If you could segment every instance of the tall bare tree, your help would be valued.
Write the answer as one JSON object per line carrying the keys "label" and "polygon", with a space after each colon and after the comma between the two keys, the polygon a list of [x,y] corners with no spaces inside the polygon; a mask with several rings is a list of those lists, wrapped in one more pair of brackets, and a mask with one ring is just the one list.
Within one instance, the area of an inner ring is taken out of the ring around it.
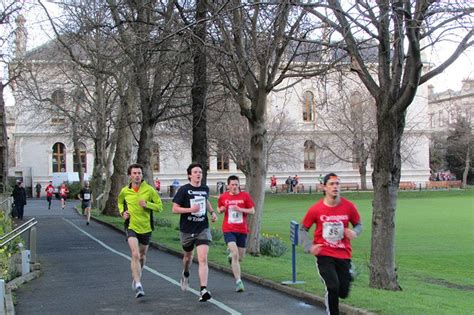
{"label": "tall bare tree", "polygon": [[155,0],[145,0],[121,2],[113,0],[106,0],[119,35],[117,38],[119,46],[130,60],[134,81],[138,90],[139,106],[141,112],[140,131],[138,142],[137,162],[144,166],[144,178],[149,182],[153,181],[150,160],[155,128],[157,123],[171,119],[182,115],[181,109],[185,103],[184,98],[188,72],[184,66],[187,62],[187,44],[175,35],[179,32],[177,28],[175,14],[175,1],[162,2]]}
{"label": "tall bare tree", "polygon": [[[455,61],[467,48],[472,46],[474,7],[466,2],[454,2],[417,0],[411,1],[389,0],[375,2],[371,1],[352,1],[343,5],[338,0],[328,0],[316,6],[306,5],[306,9],[338,33],[341,39],[338,44],[351,58],[351,70],[357,74],[375,100],[377,111],[377,141],[375,145],[374,170],[372,176],[374,191],[370,268],[370,287],[392,290],[401,290],[397,277],[395,257],[395,217],[397,205],[397,194],[401,171],[401,142],[405,126],[406,113],[415,96],[419,86],[440,73]],[[439,65],[423,73],[422,52],[441,44],[445,40],[456,40],[459,44],[450,56]],[[375,51],[375,60],[369,57],[371,51]],[[370,70],[375,64],[378,69],[374,72]]]}
{"label": "tall bare tree", "polygon": [[[326,161],[342,161],[351,164],[359,170],[361,189],[367,189],[367,165],[373,153],[373,148],[376,138],[375,105],[372,97],[350,72],[338,71],[325,77],[317,82],[317,91],[323,101],[317,104],[318,112],[318,129],[314,139],[315,144],[322,152],[322,159]],[[326,159],[323,156],[334,157]]]}
{"label": "tall bare tree", "polygon": [[[0,67],[4,69],[13,57],[13,47],[15,42],[16,54],[19,58],[26,48],[23,41],[18,39],[26,38],[26,30],[24,24],[24,18],[18,14],[22,6],[18,1],[0,1]],[[16,71],[10,71],[12,77],[4,78],[2,74],[3,70],[0,70],[0,156],[0,193],[4,192],[7,183],[8,165],[8,138],[6,126],[6,118],[4,92],[6,86],[10,84],[15,77]],[[16,19],[17,25],[12,24]],[[16,31],[16,39],[14,36]]]}
{"label": "tall bare tree", "polygon": [[260,240],[260,229],[263,207],[267,167],[268,138],[266,125],[267,97],[270,92],[290,75],[290,66],[297,57],[298,44],[291,45],[293,37],[303,36],[300,29],[301,23],[305,18],[305,13],[294,6],[288,1],[263,3],[259,2],[232,0],[214,2],[210,10],[211,16],[214,20],[214,24],[210,32],[213,36],[215,50],[218,56],[215,61],[225,86],[239,105],[241,114],[247,119],[250,139],[249,159],[244,161],[249,171],[247,178],[247,187],[255,203],[256,212],[250,219],[249,226],[250,230],[248,246],[249,254],[259,254]]}

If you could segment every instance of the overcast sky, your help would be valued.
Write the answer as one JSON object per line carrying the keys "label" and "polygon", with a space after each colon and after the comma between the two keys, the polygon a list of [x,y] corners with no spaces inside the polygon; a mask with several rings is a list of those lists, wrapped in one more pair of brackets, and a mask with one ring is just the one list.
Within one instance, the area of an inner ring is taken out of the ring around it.
{"label": "overcast sky", "polygon": [[[472,47],[469,51],[464,53],[457,61],[441,74],[432,79],[427,83],[433,85],[435,92],[440,92],[448,89],[457,90],[461,88],[461,81],[469,77],[474,79],[474,50]],[[28,50],[43,44],[52,38],[54,34],[45,16],[43,9],[37,6],[37,2],[32,0],[24,0],[28,5],[36,4],[35,8],[24,11],[24,15],[26,19],[28,35],[27,46]],[[456,45],[452,44],[450,45],[446,44],[442,48],[432,52],[431,56],[427,56],[427,61],[437,65],[440,61],[445,60],[454,49]],[[52,16],[58,16],[57,6],[51,1],[42,1]],[[11,104],[11,98],[8,96],[7,104]]]}

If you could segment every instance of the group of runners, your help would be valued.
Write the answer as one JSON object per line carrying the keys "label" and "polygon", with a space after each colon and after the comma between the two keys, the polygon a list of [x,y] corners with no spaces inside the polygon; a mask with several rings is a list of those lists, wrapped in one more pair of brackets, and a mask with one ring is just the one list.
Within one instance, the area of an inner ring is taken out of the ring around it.
{"label": "group of runners", "polygon": [[[92,196],[92,191],[90,185],[88,181],[86,181],[83,188],[82,188],[77,196],[81,202],[82,214],[86,216],[87,219],[86,224],[89,225],[90,223],[91,212]],[[58,192],[61,204],[61,209],[64,209],[66,206],[66,201],[68,197],[69,192],[69,188],[67,187],[66,183],[62,183],[57,190]],[[55,195],[56,191],[52,181],[49,182],[45,189],[46,194],[46,198],[48,205],[48,210],[51,210],[52,200]]]}
{"label": "group of runners", "polygon": [[[323,178],[324,197],[307,210],[300,229],[300,239],[306,251],[315,256],[319,275],[326,287],[326,305],[328,314],[339,314],[339,298],[344,298],[348,296],[351,280],[351,241],[359,235],[362,229],[360,216],[354,204],[339,195],[340,180],[336,174],[330,173]],[[214,223],[217,219],[217,215],[209,201],[209,187],[202,183],[202,166],[198,163],[191,163],[187,169],[188,183],[180,187],[173,199],[172,212],[180,215],[180,238],[183,251],[183,268],[180,281],[181,288],[184,292],[189,289],[190,268],[193,260],[194,250],[196,249],[200,290],[199,302],[210,300],[212,295],[208,287],[208,267],[207,258],[212,237],[210,232],[208,214]],[[153,212],[161,212],[164,207],[156,189],[143,180],[143,167],[139,164],[131,164],[127,172],[131,182],[121,190],[118,199],[119,212],[125,221],[126,237],[131,253],[132,288],[137,299],[145,295],[144,288],[141,282],[141,274],[144,267],[153,227]],[[255,212],[253,201],[249,194],[240,190],[239,178],[233,174],[227,180],[228,191],[218,197],[217,212],[224,214],[222,228],[229,253],[228,257],[235,280],[235,292],[243,292],[245,288],[241,278],[240,262],[244,259],[248,232],[247,216]],[[308,231],[315,225],[313,241],[309,238]]]}

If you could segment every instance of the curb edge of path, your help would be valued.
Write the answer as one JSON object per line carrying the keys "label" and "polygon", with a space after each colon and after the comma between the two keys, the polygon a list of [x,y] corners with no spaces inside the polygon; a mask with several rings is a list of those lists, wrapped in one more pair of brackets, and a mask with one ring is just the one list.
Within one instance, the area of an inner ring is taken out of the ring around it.
{"label": "curb edge of path", "polygon": [[[242,272],[242,278],[250,281],[256,284],[281,292],[290,296],[298,298],[310,304],[325,308],[325,300],[324,298],[298,289],[275,282],[264,278]],[[375,313],[343,303],[340,303],[340,309],[343,314],[352,315],[374,315]],[[171,254],[178,257],[182,257],[182,252],[170,248],[155,242],[151,240],[150,246],[161,251]],[[207,262],[210,268],[232,274],[232,269],[212,262]],[[102,221],[91,216],[91,219],[98,223],[120,232],[123,233],[124,231],[110,223]],[[194,257],[194,261],[197,262],[196,257]]]}
{"label": "curb edge of path", "polygon": [[41,271],[37,270],[18,277],[12,280],[6,284],[5,297],[5,314],[10,315],[15,315],[15,309],[13,299],[12,291],[16,290],[17,289],[23,284],[39,277],[40,276],[40,272]]}

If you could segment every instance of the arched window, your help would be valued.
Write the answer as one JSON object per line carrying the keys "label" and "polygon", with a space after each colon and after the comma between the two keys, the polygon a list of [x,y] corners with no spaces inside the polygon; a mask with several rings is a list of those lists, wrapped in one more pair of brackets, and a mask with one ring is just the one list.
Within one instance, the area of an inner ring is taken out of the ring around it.
{"label": "arched window", "polygon": [[152,150],[152,157],[151,162],[152,160],[152,166],[153,172],[160,172],[160,154],[159,145],[155,144]]}
{"label": "arched window", "polygon": [[87,160],[86,147],[83,143],[79,143],[78,145],[80,152],[80,158],[79,160],[76,154],[76,152],[74,149],[73,160],[73,171],[75,172],[79,172],[79,168],[82,166],[84,174],[85,173],[87,173]]}
{"label": "arched window", "polygon": [[65,149],[65,145],[62,143],[58,143],[53,144],[52,161],[52,168],[53,172],[66,172],[66,162]]}
{"label": "arched window", "polygon": [[304,93],[303,112],[303,121],[313,121],[315,120],[314,107],[314,95],[313,93],[309,91],[305,91]]}
{"label": "arched window", "polygon": [[59,106],[63,105],[65,102],[65,94],[64,90],[60,89],[57,89],[59,90],[56,90],[52,93],[51,98],[53,104]]}
{"label": "arched window", "polygon": [[306,140],[304,144],[304,169],[307,170],[315,170],[316,168],[316,150],[314,142],[310,140]]}
{"label": "arched window", "polygon": [[229,155],[225,150],[221,149],[217,154],[217,170],[221,171],[228,170],[229,170]]}

